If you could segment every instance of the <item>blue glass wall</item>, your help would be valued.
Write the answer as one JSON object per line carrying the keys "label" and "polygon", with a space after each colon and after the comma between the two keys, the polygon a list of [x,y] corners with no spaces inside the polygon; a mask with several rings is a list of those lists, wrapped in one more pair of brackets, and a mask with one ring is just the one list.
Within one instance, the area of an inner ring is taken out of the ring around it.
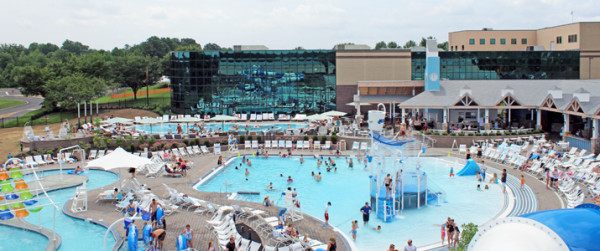
{"label": "blue glass wall", "polygon": [[[481,80],[504,79],[579,79],[579,71],[580,55],[579,51],[471,51],[469,52],[439,52],[440,62],[440,78],[454,80]],[[425,52],[411,52],[412,63],[412,80],[423,80],[425,69]]]}
{"label": "blue glass wall", "polygon": [[336,109],[335,50],[269,50],[267,51],[207,51],[171,52],[171,95],[172,111],[176,113],[201,114],[261,113],[266,112],[293,114],[298,113],[318,113]]}

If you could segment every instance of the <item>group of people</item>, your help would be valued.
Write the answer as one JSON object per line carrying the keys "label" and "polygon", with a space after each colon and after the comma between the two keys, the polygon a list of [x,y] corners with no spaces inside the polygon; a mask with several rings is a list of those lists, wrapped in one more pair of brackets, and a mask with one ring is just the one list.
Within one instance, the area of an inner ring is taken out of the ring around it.
{"label": "group of people", "polygon": [[452,218],[448,217],[446,222],[443,224],[441,224],[441,236],[442,244],[443,246],[447,238],[448,247],[451,248],[455,248],[460,240],[460,230],[459,228]]}
{"label": "group of people", "polygon": [[[404,248],[403,251],[416,251],[417,249],[415,245],[413,245],[412,240],[413,239],[409,239],[407,242],[407,244]],[[395,244],[390,244],[389,248],[385,251],[398,251],[400,250],[396,249]]]}

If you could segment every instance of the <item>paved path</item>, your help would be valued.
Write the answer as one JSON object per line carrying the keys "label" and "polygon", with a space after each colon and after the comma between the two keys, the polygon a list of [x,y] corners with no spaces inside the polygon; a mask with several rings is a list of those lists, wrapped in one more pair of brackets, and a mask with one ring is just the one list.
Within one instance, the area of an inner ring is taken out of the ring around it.
{"label": "paved path", "polygon": [[40,109],[43,99],[39,97],[27,97],[22,95],[18,90],[14,90],[14,92],[10,91],[14,89],[0,89],[0,98],[20,100],[27,102],[26,104],[18,106],[6,108],[7,109],[0,109],[0,118],[12,117],[16,117],[21,116],[31,111]]}

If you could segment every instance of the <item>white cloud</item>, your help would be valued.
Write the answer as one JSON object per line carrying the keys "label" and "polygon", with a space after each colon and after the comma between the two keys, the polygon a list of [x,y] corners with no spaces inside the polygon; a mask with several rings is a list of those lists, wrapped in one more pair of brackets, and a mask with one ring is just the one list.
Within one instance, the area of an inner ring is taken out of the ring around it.
{"label": "white cloud", "polygon": [[1,43],[19,43],[27,45],[32,42],[51,42],[60,45],[66,39],[76,40],[96,48],[110,49],[128,44],[136,44],[153,35],[164,37],[191,37],[200,43],[215,42],[223,46],[231,46],[235,44],[263,44],[274,49],[288,49],[297,46],[308,48],[331,48],[334,44],[342,42],[367,43],[372,47],[376,41],[395,41],[402,45],[408,40],[415,40],[432,35],[444,42],[451,31],[489,27],[497,29],[532,29],[557,25],[571,22],[570,11],[574,12],[574,21],[600,21],[600,0],[459,0],[451,1],[429,0],[406,2],[387,0],[374,1],[340,0],[224,0],[218,1],[198,0],[183,0],[174,2],[165,0],[140,0],[118,1],[80,0],[76,1],[58,0],[54,1],[32,0],[28,1],[4,1],[0,21],[4,24]]}

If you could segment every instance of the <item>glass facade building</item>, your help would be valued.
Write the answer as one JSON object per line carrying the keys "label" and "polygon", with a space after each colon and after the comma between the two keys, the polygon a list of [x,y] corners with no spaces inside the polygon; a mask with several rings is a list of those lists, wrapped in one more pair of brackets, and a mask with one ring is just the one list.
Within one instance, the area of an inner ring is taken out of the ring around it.
{"label": "glass facade building", "polygon": [[[483,80],[506,79],[579,79],[580,55],[579,51],[470,51],[466,52],[439,52],[440,62],[440,78],[452,80]],[[423,80],[425,69],[425,52],[411,52],[411,71],[413,80]]]}
{"label": "glass facade building", "polygon": [[318,113],[336,109],[336,63],[335,50],[268,50],[266,51],[205,51],[171,52],[170,59],[171,72],[170,76],[171,84],[171,103],[173,112],[183,114],[209,114],[260,113],[292,114],[297,113]]}

